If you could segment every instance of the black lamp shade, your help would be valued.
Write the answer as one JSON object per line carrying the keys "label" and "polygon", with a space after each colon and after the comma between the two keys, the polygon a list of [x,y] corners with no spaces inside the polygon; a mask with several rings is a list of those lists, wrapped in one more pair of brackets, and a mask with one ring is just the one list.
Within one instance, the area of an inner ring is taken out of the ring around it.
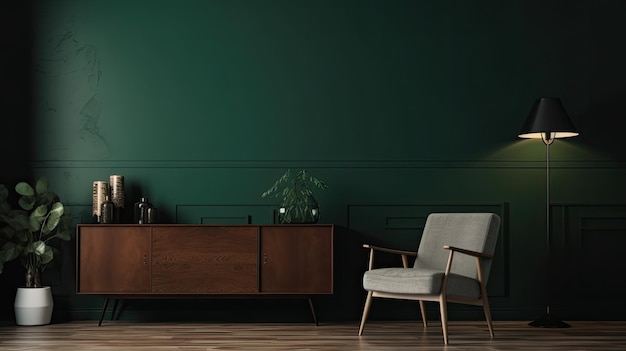
{"label": "black lamp shade", "polygon": [[542,138],[551,133],[551,138],[563,138],[576,136],[579,134],[570,119],[560,99],[556,98],[539,98],[535,103],[520,132],[518,136],[521,138]]}

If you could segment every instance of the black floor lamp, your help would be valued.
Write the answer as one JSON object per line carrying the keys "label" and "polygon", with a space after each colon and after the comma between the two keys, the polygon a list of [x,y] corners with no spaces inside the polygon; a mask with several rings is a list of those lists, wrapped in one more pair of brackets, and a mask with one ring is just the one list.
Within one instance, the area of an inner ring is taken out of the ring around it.
{"label": "black floor lamp", "polygon": [[[550,146],[556,138],[576,137],[579,133],[573,125],[559,98],[539,98],[535,103],[518,136],[521,138],[540,138],[546,146],[546,236],[547,243],[548,259],[550,254]],[[546,314],[528,324],[533,327],[556,328],[566,328],[571,326],[562,321],[550,313],[549,302],[546,307]]]}

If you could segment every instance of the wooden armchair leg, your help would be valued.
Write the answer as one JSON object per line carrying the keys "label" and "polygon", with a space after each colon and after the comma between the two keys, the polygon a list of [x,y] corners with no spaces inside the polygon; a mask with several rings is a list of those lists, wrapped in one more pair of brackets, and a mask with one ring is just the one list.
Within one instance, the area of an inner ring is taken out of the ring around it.
{"label": "wooden armchair leg", "polygon": [[494,337],[494,333],[491,316],[489,304],[487,299],[486,297],[482,299],[484,312],[490,335],[491,339],[495,338]]}
{"label": "wooden armchair leg", "polygon": [[372,291],[368,291],[368,292],[363,312],[362,318],[359,329],[358,335],[361,336],[364,328],[364,325],[366,321],[371,305],[373,292]]}
{"label": "wooden armchair leg", "polygon": [[447,312],[447,302],[445,298],[441,298],[439,302],[440,305],[441,321],[444,343],[447,347],[448,344],[448,333]]}
{"label": "wooden armchair leg", "polygon": [[427,326],[427,319],[425,311],[424,301],[420,300],[419,301],[420,310],[421,314],[423,323],[423,327],[426,328]]}

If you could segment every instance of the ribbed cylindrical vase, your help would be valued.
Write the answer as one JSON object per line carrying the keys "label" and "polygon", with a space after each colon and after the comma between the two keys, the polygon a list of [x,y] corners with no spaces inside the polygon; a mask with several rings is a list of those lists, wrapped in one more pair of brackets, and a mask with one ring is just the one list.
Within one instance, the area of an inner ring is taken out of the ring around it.
{"label": "ribbed cylindrical vase", "polygon": [[124,177],[121,175],[111,175],[109,181],[110,199],[114,206],[114,215],[113,217],[114,223],[121,223],[123,215],[125,204],[124,181]]}
{"label": "ribbed cylindrical vase", "polygon": [[105,181],[94,181],[93,183],[92,198],[93,196],[92,202],[93,201],[92,209],[93,221],[95,223],[100,223],[101,209],[102,204],[105,200],[105,196],[109,195],[109,184]]}

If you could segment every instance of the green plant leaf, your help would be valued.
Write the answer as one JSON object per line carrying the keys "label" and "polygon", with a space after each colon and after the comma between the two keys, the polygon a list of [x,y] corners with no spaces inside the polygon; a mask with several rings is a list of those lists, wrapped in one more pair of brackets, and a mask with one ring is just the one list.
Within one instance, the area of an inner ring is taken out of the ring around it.
{"label": "green plant leaf", "polygon": [[43,255],[45,253],[46,247],[47,245],[42,241],[37,241],[35,242],[34,242],[30,245],[29,252],[31,252],[39,256]]}
{"label": "green plant leaf", "polygon": [[19,206],[24,210],[28,211],[33,209],[36,203],[36,197],[34,196],[28,195],[24,195],[23,197],[22,195],[18,201]]}
{"label": "green plant leaf", "polygon": [[16,192],[20,195],[25,196],[34,196],[35,192],[31,185],[25,182],[19,182],[15,187]]}
{"label": "green plant leaf", "polygon": [[48,214],[48,209],[46,205],[40,205],[32,212],[29,218],[29,230],[33,233],[40,232],[42,225]]}
{"label": "green plant leaf", "polygon": [[38,206],[43,204],[47,206],[51,206],[54,203],[59,201],[58,197],[55,193],[51,192],[46,192],[44,193],[39,195],[37,202]]}
{"label": "green plant leaf", "polygon": [[65,208],[64,215],[60,219],[59,224],[57,227],[55,237],[56,237],[62,240],[67,241],[71,240],[71,236],[74,231],[72,224],[72,219],[69,213],[69,208]]}
{"label": "green plant leaf", "polygon": [[27,229],[22,229],[14,232],[14,238],[15,238],[14,242],[22,244],[25,243],[29,242],[31,240],[32,236],[29,230]]}
{"label": "green plant leaf", "polygon": [[0,222],[6,222],[6,218],[5,218],[10,211],[11,209],[11,207],[9,203],[5,201],[1,200],[0,201]]}
{"label": "green plant leaf", "polygon": [[45,222],[45,226],[42,228],[43,234],[47,234],[51,232],[56,228],[59,223],[62,216],[63,216],[64,210],[63,203],[57,202],[53,204]]}
{"label": "green plant leaf", "polygon": [[71,239],[71,235],[72,231],[67,228],[66,228],[59,226],[55,234],[55,237],[65,241],[69,241]]}
{"label": "green plant leaf", "polygon": [[3,238],[9,240],[13,238],[15,231],[16,230],[9,225],[3,226],[5,227],[0,228],[0,238]]}
{"label": "green plant leaf", "polygon": [[11,212],[9,221],[8,222],[9,226],[10,226],[15,229],[16,232],[29,229],[29,217],[27,212],[19,210],[16,210]]}
{"label": "green plant leaf", "polygon": [[47,264],[51,262],[54,257],[54,252],[50,246],[46,246],[46,249],[40,258],[41,260],[41,264]]}
{"label": "green plant leaf", "polygon": [[0,184],[0,201],[5,202],[8,198],[9,193],[8,189],[4,184]]}
{"label": "green plant leaf", "polygon": [[277,180],[275,182],[272,186],[261,195],[262,198],[269,196],[273,194],[275,198],[276,197],[279,197],[279,193],[277,193],[280,185],[283,183],[288,181],[290,177],[291,172],[290,169],[286,169],[288,170]]}
{"label": "green plant leaf", "polygon": [[53,249],[51,247],[40,241],[37,250],[36,254],[39,256],[40,264],[41,265],[45,265],[52,261],[54,257]]}
{"label": "green plant leaf", "polygon": [[37,181],[35,186],[36,190],[36,193],[40,195],[46,193],[48,189],[48,182],[47,178],[43,177],[40,177]]}
{"label": "green plant leaf", "polygon": [[20,255],[22,251],[21,247],[13,242],[7,242],[2,248],[0,251],[0,263],[8,262],[20,256]]}

